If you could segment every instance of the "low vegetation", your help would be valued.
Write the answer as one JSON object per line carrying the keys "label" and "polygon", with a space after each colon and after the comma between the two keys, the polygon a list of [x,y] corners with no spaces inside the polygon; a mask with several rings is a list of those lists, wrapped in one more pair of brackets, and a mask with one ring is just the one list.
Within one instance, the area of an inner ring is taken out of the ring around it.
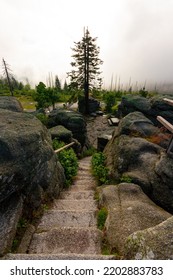
{"label": "low vegetation", "polygon": [[106,158],[104,154],[101,152],[96,152],[98,153],[94,153],[94,155],[92,157],[92,168],[93,174],[97,179],[100,184],[105,184],[109,182],[109,176],[108,171],[110,170],[106,167],[105,162]]}
{"label": "low vegetation", "polygon": [[97,217],[97,227],[101,230],[103,230],[105,225],[106,220],[108,215],[108,211],[106,207],[102,207],[98,212]]}
{"label": "low vegetation", "polygon": [[[77,175],[78,165],[78,160],[76,155],[73,149],[71,148],[67,149],[65,149],[61,151],[57,154],[58,160],[59,160],[61,164],[64,169],[64,171],[66,179],[66,186],[68,187],[72,182],[73,178]],[[65,145],[64,143],[59,141],[56,139],[54,139],[53,142],[53,146],[54,150],[58,149],[64,146]]]}

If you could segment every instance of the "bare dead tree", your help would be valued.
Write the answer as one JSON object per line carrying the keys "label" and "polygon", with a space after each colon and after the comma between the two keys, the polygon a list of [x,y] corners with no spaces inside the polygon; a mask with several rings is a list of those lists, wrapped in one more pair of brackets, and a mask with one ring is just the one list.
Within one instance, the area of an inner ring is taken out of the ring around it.
{"label": "bare dead tree", "polygon": [[4,72],[3,74],[6,76],[10,92],[13,97],[14,93],[13,95],[13,89],[12,84],[10,79],[11,73],[11,68],[10,70],[9,66],[4,59],[2,59]]}

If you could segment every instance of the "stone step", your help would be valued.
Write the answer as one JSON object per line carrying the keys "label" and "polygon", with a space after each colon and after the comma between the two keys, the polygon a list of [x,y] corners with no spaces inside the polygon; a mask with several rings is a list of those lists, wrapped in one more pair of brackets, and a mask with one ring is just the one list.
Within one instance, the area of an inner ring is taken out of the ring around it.
{"label": "stone step", "polygon": [[83,164],[78,166],[78,171],[89,172],[91,171],[91,165],[89,164]]}
{"label": "stone step", "polygon": [[75,178],[75,180],[85,180],[83,179],[88,180],[86,179],[90,180],[92,179],[93,180],[94,180],[92,176],[89,174],[84,173],[86,172],[82,172],[78,173],[78,174]]}
{"label": "stone step", "polygon": [[59,198],[62,199],[67,199],[72,200],[70,199],[79,200],[87,200],[94,199],[94,196],[95,192],[93,191],[75,191],[77,192],[73,191],[74,192],[68,191],[65,191],[61,192],[61,193]]}
{"label": "stone step", "polygon": [[95,200],[76,200],[56,199],[54,202],[52,209],[57,210],[68,210],[66,211],[73,210],[77,211],[88,210],[86,211],[95,210],[97,208],[97,204]]}
{"label": "stone step", "polygon": [[78,177],[80,173],[80,176],[88,178],[88,177],[92,177],[91,176],[90,170],[89,172],[87,169],[80,169],[79,168],[77,177]]}
{"label": "stone step", "polygon": [[29,252],[31,254],[57,254],[61,253],[66,254],[72,253],[79,254],[101,254],[101,247],[102,233],[99,229],[91,228],[87,229],[83,228],[60,227],[62,228],[56,228],[52,229],[48,232],[37,233],[33,235],[33,238],[30,245]]}
{"label": "stone step", "polygon": [[38,232],[43,230],[46,231],[50,230],[52,228],[65,226],[70,227],[91,227],[96,226],[96,211],[66,211],[48,210],[43,216],[37,228]]}
{"label": "stone step", "polygon": [[91,178],[92,179],[79,179],[73,182],[73,184],[71,186],[70,190],[74,189],[74,187],[80,188],[80,190],[90,190],[95,188],[96,187],[96,183],[95,179]]}
{"label": "stone step", "polygon": [[9,253],[3,257],[3,260],[117,260],[118,258],[114,255],[105,255],[95,254],[97,255],[89,254],[49,254],[13,254]]}

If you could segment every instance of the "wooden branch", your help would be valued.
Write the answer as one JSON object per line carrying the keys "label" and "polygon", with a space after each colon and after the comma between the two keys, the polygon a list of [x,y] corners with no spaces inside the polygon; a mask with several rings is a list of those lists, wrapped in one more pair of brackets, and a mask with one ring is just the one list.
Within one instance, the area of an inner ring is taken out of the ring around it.
{"label": "wooden branch", "polygon": [[76,143],[74,142],[72,142],[54,151],[56,153],[57,153],[65,149],[70,147]]}
{"label": "wooden branch", "polygon": [[161,123],[162,123],[162,125],[166,127],[172,134],[173,132],[173,125],[171,124],[166,120],[162,117],[161,116],[157,116],[157,120]]}
{"label": "wooden branch", "polygon": [[163,100],[170,105],[172,105],[173,107],[173,100],[166,98],[163,99]]}

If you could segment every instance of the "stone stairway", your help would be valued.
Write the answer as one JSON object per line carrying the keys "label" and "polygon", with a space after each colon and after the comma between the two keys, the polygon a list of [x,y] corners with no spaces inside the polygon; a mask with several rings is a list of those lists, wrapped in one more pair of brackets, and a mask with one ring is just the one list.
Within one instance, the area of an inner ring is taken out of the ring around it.
{"label": "stone stairway", "polygon": [[101,250],[102,232],[97,229],[97,221],[96,217],[97,209],[97,204],[94,197],[96,182],[91,173],[90,168],[91,158],[87,157],[79,161],[79,170],[74,182],[68,190],[64,190],[60,195],[59,199],[55,200],[52,209],[45,212],[38,226],[36,231],[33,235],[27,254],[10,254],[6,255],[5,259],[81,259],[114,259],[114,256],[107,256],[101,255]]}

